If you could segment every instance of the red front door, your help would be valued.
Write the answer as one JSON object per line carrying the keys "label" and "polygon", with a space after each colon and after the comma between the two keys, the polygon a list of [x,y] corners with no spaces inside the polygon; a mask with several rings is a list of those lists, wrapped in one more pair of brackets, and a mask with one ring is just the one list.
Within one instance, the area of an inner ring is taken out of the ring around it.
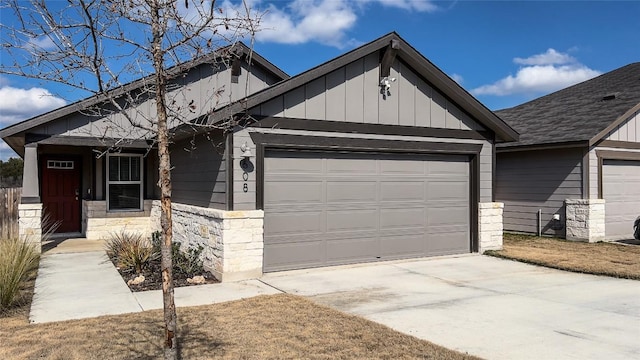
{"label": "red front door", "polygon": [[63,233],[80,232],[81,219],[80,216],[80,164],[79,160],[66,157],[60,157],[48,156],[43,158],[42,169],[42,177],[41,192],[44,211],[50,215],[52,221],[59,222],[59,226],[56,232]]}

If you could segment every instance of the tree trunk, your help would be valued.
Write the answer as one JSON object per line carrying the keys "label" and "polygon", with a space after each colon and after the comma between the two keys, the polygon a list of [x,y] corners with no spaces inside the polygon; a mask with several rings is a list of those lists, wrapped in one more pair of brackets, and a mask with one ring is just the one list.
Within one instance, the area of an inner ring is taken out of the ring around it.
{"label": "tree trunk", "polygon": [[174,297],[174,291],[172,271],[172,225],[171,202],[171,166],[169,148],[168,120],[166,104],[166,76],[164,66],[164,52],[162,46],[162,41],[166,24],[162,23],[160,4],[154,0],[151,4],[152,30],[152,50],[155,75],[155,82],[156,92],[155,97],[157,109],[157,134],[159,165],[159,175],[161,195],[161,224],[163,236],[161,251],[162,286],[163,296],[165,330],[164,347],[164,359],[169,360],[178,360],[177,319]]}

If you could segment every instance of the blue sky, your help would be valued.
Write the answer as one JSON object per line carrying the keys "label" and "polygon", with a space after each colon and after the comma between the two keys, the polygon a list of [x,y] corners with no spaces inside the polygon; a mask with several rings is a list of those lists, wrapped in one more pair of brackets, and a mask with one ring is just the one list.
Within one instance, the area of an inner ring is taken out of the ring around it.
{"label": "blue sky", "polygon": [[[252,9],[264,13],[255,48],[257,52],[290,74],[295,75],[389,32],[396,31],[415,48],[492,110],[510,107],[640,60],[640,1],[545,2],[509,1],[490,2],[482,1],[433,2],[422,0],[312,0],[278,1],[254,0],[248,2]],[[54,85],[2,75],[0,79],[0,128],[85,97],[85,93],[64,91]],[[0,142],[0,159],[6,159],[14,153]],[[223,6],[237,6],[237,1],[224,1]],[[2,22],[6,24],[8,13],[2,9]],[[54,96],[40,96],[45,92]]]}

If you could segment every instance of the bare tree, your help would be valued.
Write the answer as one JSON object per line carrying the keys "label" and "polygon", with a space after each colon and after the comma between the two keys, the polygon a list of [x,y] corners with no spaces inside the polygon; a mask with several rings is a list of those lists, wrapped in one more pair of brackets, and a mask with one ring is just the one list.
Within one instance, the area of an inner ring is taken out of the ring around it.
{"label": "bare tree", "polygon": [[[162,284],[165,322],[164,357],[168,360],[178,358],[177,321],[173,290],[171,248],[172,241],[171,184],[171,162],[169,148],[173,128],[181,124],[196,125],[193,108],[199,106],[200,113],[212,110],[216,107],[216,96],[207,104],[184,103],[176,89],[180,85],[178,80],[189,68],[189,60],[215,52],[210,61],[224,61],[225,57],[235,56],[232,51],[214,52],[246,35],[252,39],[260,17],[243,2],[237,10],[227,11],[217,7],[214,0],[70,0],[62,2],[7,0],[2,7],[3,12],[13,11],[15,21],[1,24],[3,61],[0,65],[0,73],[61,84],[92,96],[95,101],[85,106],[80,102],[78,110],[111,122],[101,134],[90,134],[105,140],[111,148],[136,139],[151,140],[157,148],[159,167],[159,184],[161,196],[162,260]],[[155,111],[140,111],[141,105],[145,103],[154,105]]]}

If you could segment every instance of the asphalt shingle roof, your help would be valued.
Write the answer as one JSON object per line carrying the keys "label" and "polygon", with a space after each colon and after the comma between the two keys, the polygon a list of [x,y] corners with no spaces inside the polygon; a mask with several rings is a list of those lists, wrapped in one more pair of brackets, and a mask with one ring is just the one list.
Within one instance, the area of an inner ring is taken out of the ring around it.
{"label": "asphalt shingle roof", "polygon": [[[613,123],[616,119],[635,106],[640,103],[640,62],[630,64],[581,83],[511,108],[494,112],[521,134],[519,141],[501,144],[500,147],[509,147],[531,145],[548,144],[590,140]],[[604,97],[615,95],[613,99],[605,100]]]}

